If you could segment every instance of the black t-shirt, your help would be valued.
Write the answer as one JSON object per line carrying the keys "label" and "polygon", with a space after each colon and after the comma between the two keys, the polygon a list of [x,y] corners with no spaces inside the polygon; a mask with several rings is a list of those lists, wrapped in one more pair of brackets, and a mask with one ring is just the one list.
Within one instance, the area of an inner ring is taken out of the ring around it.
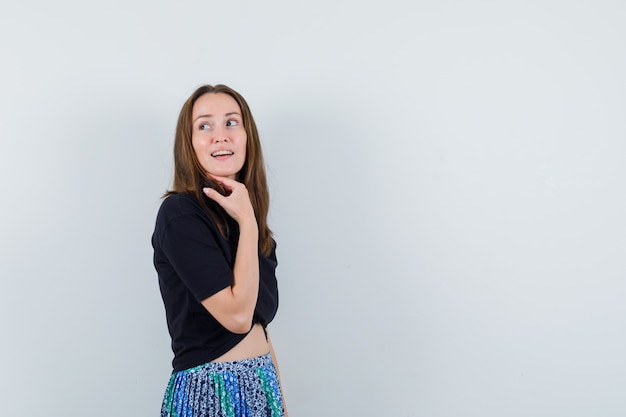
{"label": "black t-shirt", "polygon": [[[232,271],[236,254],[239,230],[235,221],[228,216],[229,236],[225,239],[214,222],[194,197],[188,194],[176,194],[168,197],[163,201],[157,216],[152,242],[154,250],[154,264],[158,274],[160,289],[165,308],[168,328],[172,339],[173,363],[174,372],[197,366],[211,361],[230,350],[244,338],[246,334],[236,334],[227,330],[202,306],[201,301],[231,285],[233,281]],[[278,293],[275,272],[277,264],[275,242],[269,257],[259,254],[259,293],[252,323],[260,323],[265,327],[274,317],[278,307]]]}

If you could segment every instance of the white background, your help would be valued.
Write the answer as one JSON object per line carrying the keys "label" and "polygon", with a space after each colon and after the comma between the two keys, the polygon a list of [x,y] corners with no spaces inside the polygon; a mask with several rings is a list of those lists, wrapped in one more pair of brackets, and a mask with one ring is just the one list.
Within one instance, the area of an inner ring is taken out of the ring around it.
{"label": "white background", "polygon": [[5,2],[0,6],[0,188],[1,192],[0,247],[1,414],[9,416],[158,416],[172,357],[149,243],[160,196],[171,183],[173,133],[183,100],[201,83],[225,83],[242,93],[252,108],[262,136],[272,195],[271,225],[278,241],[281,308],[271,327],[291,416],[481,416],[626,416],[626,223],[625,219],[626,103],[626,3],[619,1],[285,1],[41,1]]}

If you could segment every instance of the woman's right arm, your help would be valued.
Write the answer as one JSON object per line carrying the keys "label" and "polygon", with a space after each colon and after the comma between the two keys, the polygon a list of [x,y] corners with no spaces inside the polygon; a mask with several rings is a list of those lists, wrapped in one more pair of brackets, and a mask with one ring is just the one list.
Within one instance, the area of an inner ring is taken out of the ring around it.
{"label": "woman's right arm", "polygon": [[256,306],[259,288],[258,227],[247,189],[243,184],[223,177],[214,177],[220,182],[232,193],[228,196],[224,196],[212,189],[208,188],[204,190],[205,194],[222,206],[231,217],[239,223],[239,237],[233,270],[233,284],[202,301],[202,305],[227,329],[234,333],[247,333],[251,329],[254,311]]}

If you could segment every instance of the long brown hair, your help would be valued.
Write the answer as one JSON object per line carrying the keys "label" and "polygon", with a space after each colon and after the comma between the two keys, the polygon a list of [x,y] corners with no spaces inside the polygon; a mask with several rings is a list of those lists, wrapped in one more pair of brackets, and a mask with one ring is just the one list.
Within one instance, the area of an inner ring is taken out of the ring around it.
{"label": "long brown hair", "polygon": [[174,147],[174,177],[172,190],[168,191],[165,196],[180,193],[189,193],[195,197],[218,226],[222,234],[226,237],[229,232],[224,211],[215,203],[207,198],[202,191],[202,187],[211,187],[224,195],[225,191],[222,186],[208,176],[202,167],[196,155],[192,145],[192,112],[195,102],[205,94],[212,94],[223,93],[232,97],[238,104],[242,113],[243,124],[247,135],[246,146],[246,157],[242,168],[238,174],[237,180],[243,183],[247,188],[254,211],[259,229],[259,251],[267,256],[271,252],[273,245],[272,233],[267,224],[267,217],[269,209],[269,193],[258,130],[248,105],[244,98],[234,90],[227,86],[219,84],[214,86],[206,85],[199,87],[184,103],[180,112],[176,129]]}

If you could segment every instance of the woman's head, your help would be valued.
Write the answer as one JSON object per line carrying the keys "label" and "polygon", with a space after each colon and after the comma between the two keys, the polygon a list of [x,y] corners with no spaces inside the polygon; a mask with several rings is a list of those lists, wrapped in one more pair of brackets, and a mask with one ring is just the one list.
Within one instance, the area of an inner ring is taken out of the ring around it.
{"label": "woman's head", "polygon": [[[224,85],[206,85],[198,88],[185,102],[180,113],[176,130],[174,149],[175,166],[174,185],[174,191],[179,192],[189,191],[208,184],[215,185],[207,174],[211,174],[210,169],[211,165],[216,166],[218,172],[211,173],[218,176],[220,171],[219,166],[228,164],[212,164],[207,154],[199,152],[194,148],[194,135],[199,143],[204,136],[208,136],[209,130],[200,130],[203,122],[220,122],[219,128],[228,128],[218,131],[218,136],[224,137],[213,137],[212,140],[221,140],[235,132],[234,140],[245,141],[245,145],[234,158],[223,158],[227,160],[237,159],[234,164],[241,167],[234,177],[248,186],[250,181],[262,171],[261,175],[265,177],[263,160],[258,131],[247,102],[239,93]],[[223,122],[230,121],[227,116],[235,117],[234,122],[240,122],[244,125],[228,131],[229,126],[224,126]],[[230,109],[240,114],[213,114],[217,109],[231,113]],[[205,144],[205,151],[219,147],[212,144]],[[245,135],[245,139],[239,138],[241,132]],[[204,117],[199,119],[196,117],[209,115],[211,118]],[[243,126],[243,132],[239,131]],[[197,148],[203,147],[197,144]],[[243,160],[239,161],[241,155]]]}
{"label": "woman's head", "polygon": [[258,131],[250,109],[244,98],[234,90],[224,85],[204,85],[195,90],[183,105],[179,115],[175,136],[174,151],[174,177],[172,193],[191,193],[204,202],[202,188],[208,186],[224,192],[218,182],[212,179],[210,175],[229,176],[246,185],[256,214],[260,235],[260,247],[263,253],[269,253],[272,243],[271,232],[267,226],[266,218],[269,210],[269,196],[263,159]]}
{"label": "woman's head", "polygon": [[246,160],[247,133],[244,127],[242,113],[239,105],[231,96],[224,93],[206,93],[197,99],[192,109],[192,124],[191,143],[196,157],[204,172],[209,176],[228,177],[232,179],[238,179],[239,174]]}

